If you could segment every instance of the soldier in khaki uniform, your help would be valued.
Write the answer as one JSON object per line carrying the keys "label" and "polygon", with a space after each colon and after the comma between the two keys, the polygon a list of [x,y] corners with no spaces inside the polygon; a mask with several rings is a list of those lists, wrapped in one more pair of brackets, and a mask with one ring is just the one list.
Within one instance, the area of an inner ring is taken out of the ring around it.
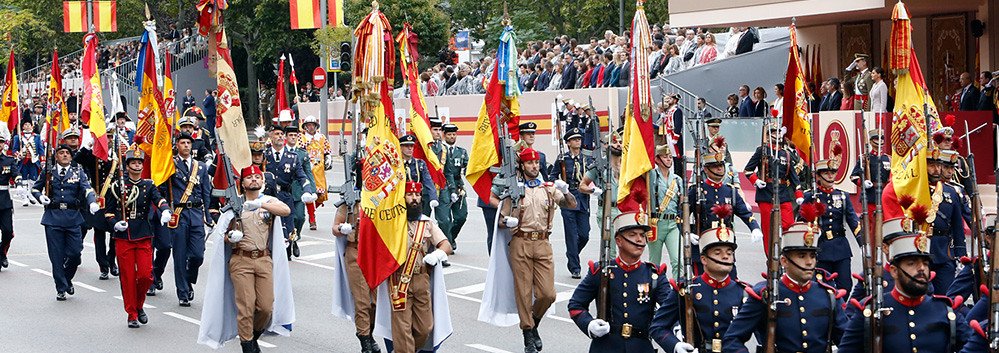
{"label": "soldier in khaki uniform", "polygon": [[[228,264],[229,273],[233,285],[237,312],[237,326],[243,352],[259,352],[257,340],[270,323],[274,302],[274,288],[272,251],[270,247],[274,216],[285,217],[292,213],[289,206],[275,198],[261,194],[264,184],[264,173],[257,165],[252,165],[241,170],[241,185],[244,191],[245,201],[239,218],[241,226],[228,232],[225,241],[232,245],[232,255]],[[229,226],[235,228],[235,222]]]}
{"label": "soldier in khaki uniform", "polygon": [[[557,296],[554,287],[553,253],[549,239],[553,217],[556,211],[556,206],[571,209],[576,208],[576,199],[569,191],[569,186],[563,181],[543,182],[540,173],[540,154],[532,148],[525,148],[519,153],[520,169],[524,177],[524,195],[517,210],[511,211],[510,202],[504,202],[500,208],[502,213],[499,226],[512,230],[513,236],[509,245],[509,260],[514,279],[514,288],[521,328],[523,332],[526,352],[535,352],[542,349],[542,343],[536,327]],[[492,195],[492,204],[500,204],[500,200]],[[494,190],[493,195],[500,194],[499,190]]]}
{"label": "soldier in khaki uniform", "polygon": [[[358,252],[357,245],[357,234],[353,231],[358,219],[358,203],[349,206],[341,201],[338,205],[334,220],[333,235],[346,237],[347,245],[344,250],[344,261],[349,285],[349,289],[353,299],[355,330],[363,353],[374,353],[381,351],[371,334],[374,322],[375,308],[375,293],[369,288],[357,262]],[[353,214],[348,215],[348,207],[353,207]]]}

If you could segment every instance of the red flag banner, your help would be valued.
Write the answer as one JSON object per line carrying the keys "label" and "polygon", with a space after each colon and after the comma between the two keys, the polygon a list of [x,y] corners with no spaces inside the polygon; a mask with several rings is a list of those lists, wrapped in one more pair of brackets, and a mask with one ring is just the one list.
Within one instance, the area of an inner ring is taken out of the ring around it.
{"label": "red flag banner", "polygon": [[417,138],[418,142],[414,151],[414,158],[423,159],[427,166],[431,177],[438,189],[445,188],[446,182],[443,172],[443,163],[431,149],[430,145],[433,141],[427,110],[423,94],[419,87],[419,80],[417,74],[417,61],[416,34],[412,32],[411,26],[406,22],[402,31],[396,39],[400,53],[399,60],[402,74],[409,89],[411,109],[409,129]]}
{"label": "red flag banner", "polygon": [[82,101],[82,111],[80,115],[80,120],[89,126],[89,133],[93,133],[94,141],[93,152],[96,158],[107,161],[109,156],[105,120],[104,107],[100,77],[97,67],[97,51],[98,41],[96,33],[89,33],[84,38],[84,54],[81,65],[84,84],[84,93]]}
{"label": "red flag banner", "polygon": [[623,212],[649,212],[649,197],[646,173],[652,170],[655,146],[652,119],[653,112],[652,107],[653,103],[650,91],[650,76],[647,58],[652,49],[652,40],[643,6],[640,2],[636,10],[632,25],[631,56],[635,61],[631,66],[631,80],[625,112],[621,167],[618,193],[616,197],[619,209]]}
{"label": "red flag banner", "polygon": [[785,79],[782,124],[786,129],[791,140],[797,149],[798,155],[802,157],[805,164],[810,163],[811,159],[812,130],[807,116],[809,108],[808,103],[807,89],[805,85],[805,79],[799,54],[796,35],[796,27],[793,23],[790,27],[790,44],[788,66]]}

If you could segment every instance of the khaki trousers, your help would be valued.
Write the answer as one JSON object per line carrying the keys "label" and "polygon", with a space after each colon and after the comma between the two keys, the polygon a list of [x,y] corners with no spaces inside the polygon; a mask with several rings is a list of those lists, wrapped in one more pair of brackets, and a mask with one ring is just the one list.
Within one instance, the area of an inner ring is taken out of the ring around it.
{"label": "khaki trousers", "polygon": [[430,290],[429,275],[424,270],[423,273],[413,274],[407,293],[407,304],[405,309],[401,311],[392,311],[392,341],[394,352],[401,353],[415,353],[418,348],[422,348],[432,331],[434,324]]}
{"label": "khaki trousers", "polygon": [[229,264],[230,277],[233,283],[237,312],[237,322],[238,334],[241,340],[248,341],[253,339],[254,331],[261,331],[267,328],[271,320],[273,309],[274,295],[272,271],[273,267],[272,259],[268,256],[259,257],[255,259],[239,255],[232,255]]}
{"label": "khaki trousers", "polygon": [[551,245],[548,240],[529,240],[514,236],[509,244],[510,263],[514,278],[514,286],[521,329],[531,329],[535,327],[535,318],[541,318],[555,301],[556,293],[554,289],[553,254]]}
{"label": "khaki trousers", "polygon": [[354,319],[356,334],[364,336],[371,336],[371,326],[375,308],[373,298],[374,293],[368,286],[365,278],[358,265],[357,261],[358,251],[356,242],[348,242],[345,251],[345,256],[346,270],[348,278],[350,291],[353,297],[355,314]]}

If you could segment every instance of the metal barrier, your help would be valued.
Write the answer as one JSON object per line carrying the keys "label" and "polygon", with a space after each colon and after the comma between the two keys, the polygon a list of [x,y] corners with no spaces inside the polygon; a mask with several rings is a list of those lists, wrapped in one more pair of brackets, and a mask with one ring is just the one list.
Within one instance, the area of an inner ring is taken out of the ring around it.
{"label": "metal barrier", "polygon": [[[678,94],[680,97],[678,105],[684,112],[685,116],[692,116],[698,113],[696,106],[698,96],[670,80],[662,77],[651,80],[651,86],[658,86],[660,93],[659,101],[664,94]],[[704,112],[711,114],[714,117],[723,117],[726,112],[706,100]]]}

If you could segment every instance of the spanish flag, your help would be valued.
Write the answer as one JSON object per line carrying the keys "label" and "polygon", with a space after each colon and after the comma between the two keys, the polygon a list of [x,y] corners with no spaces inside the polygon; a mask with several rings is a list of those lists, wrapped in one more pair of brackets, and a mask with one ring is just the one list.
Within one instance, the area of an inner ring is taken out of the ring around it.
{"label": "spanish flag", "polygon": [[[173,122],[177,114],[176,110],[175,95],[172,82],[171,57],[166,51],[164,69],[164,90],[168,92],[167,99],[163,100],[162,109],[155,109],[157,113],[155,119],[155,130],[151,145],[149,169],[151,178],[155,185],[160,185],[168,180],[175,173],[175,167],[172,150]],[[155,96],[160,96],[158,89],[154,86],[153,91]],[[144,71],[151,70],[147,65]],[[155,86],[155,77],[151,83]]]}
{"label": "spanish flag", "polygon": [[0,122],[5,122],[9,131],[13,133],[18,127],[18,122],[20,114],[19,104],[17,76],[15,66],[15,58],[13,48],[11,48],[5,76],[4,87],[2,95],[2,107],[0,107]]}
{"label": "spanish flag", "polygon": [[156,66],[158,54],[156,46],[155,26],[146,29],[140,40],[140,49],[137,61],[135,81],[139,94],[139,101],[136,128],[136,142],[143,151],[150,155],[152,154],[152,144],[155,138],[155,126],[160,117],[164,115],[163,108],[163,97],[159,87]]}
{"label": "spanish flag", "polygon": [[330,27],[344,27],[344,0],[331,0],[327,2],[327,6],[328,18]]}
{"label": "spanish flag", "polygon": [[[939,125],[936,108],[927,92],[925,82],[912,46],[910,18],[903,3],[899,1],[893,10],[892,19],[891,46],[889,56],[890,67],[897,75],[895,114],[892,124],[890,140],[891,162],[891,184],[895,195],[911,195],[915,200],[912,206],[921,205],[929,209],[931,201],[928,184],[929,180],[927,170],[926,159],[929,143],[927,129]],[[900,211],[896,202],[888,202],[890,198],[885,198],[885,215],[896,214]]]}
{"label": "spanish flag", "polygon": [[430,175],[438,189],[445,188],[446,182],[443,172],[443,164],[438,157],[430,148],[433,138],[430,128],[425,101],[418,84],[417,67],[418,54],[417,49],[417,37],[409,23],[405,23],[402,31],[396,39],[400,54],[399,60],[402,74],[410,93],[411,112],[409,129],[416,137],[419,142],[414,150],[414,157],[425,161]]}
{"label": "spanish flag", "polygon": [[92,22],[94,27],[94,31],[99,32],[117,32],[117,14],[116,1],[93,1],[93,15]]}
{"label": "spanish flag", "polygon": [[651,35],[642,2],[639,1],[632,24],[631,55],[634,61],[631,66],[631,80],[625,112],[622,152],[622,160],[618,193],[616,197],[619,209],[623,212],[649,212],[649,197],[646,173],[652,170],[655,146],[653,137],[652,110],[653,103],[650,91],[650,77],[647,59],[652,49]]}
{"label": "spanish flag", "polygon": [[87,16],[86,1],[63,1],[63,22],[64,32],[68,33],[75,32],[87,32],[89,29]]}
{"label": "spanish flag", "polygon": [[803,157],[805,163],[809,163],[811,156],[812,132],[808,118],[808,94],[805,85],[806,78],[803,72],[796,36],[796,28],[794,23],[790,27],[790,50],[785,81],[785,93],[790,91],[791,95],[785,95],[783,103],[783,111],[782,124],[789,133],[789,137],[797,149],[798,155]]}
{"label": "spanish flag", "polygon": [[319,0],[289,0],[291,29],[312,29],[319,28],[322,26],[322,22]]}
{"label": "spanish flag", "polygon": [[[391,38],[391,26],[386,17],[378,9],[376,5],[355,30],[356,45],[354,56],[361,60],[362,64],[354,67],[353,78],[361,92],[358,96],[358,101],[361,105],[360,118],[368,124],[368,134],[366,138],[366,158],[362,160],[362,185],[358,231],[358,265],[370,288],[375,288],[392,274],[404,263],[409,240],[407,232],[406,208],[404,199],[406,174],[398,138],[393,131],[391,110],[387,109],[384,102],[391,99],[390,88],[394,67],[394,56]],[[355,132],[361,129],[354,127]]]}
{"label": "spanish flag", "polygon": [[69,128],[70,124],[68,117],[68,110],[62,94],[62,81],[61,70],[58,64],[58,54],[56,49],[53,53],[50,80],[48,92],[49,92],[47,121],[49,128],[47,139],[49,141],[55,141],[60,133]]}
{"label": "spanish flag", "polygon": [[489,203],[492,184],[496,174],[489,169],[503,162],[500,153],[501,149],[499,124],[506,123],[511,139],[519,141],[519,127],[520,113],[518,97],[521,93],[517,74],[515,36],[512,26],[507,26],[501,34],[499,46],[491,77],[486,86],[486,92],[475,127],[470,155],[466,173],[466,177],[481,200]]}
{"label": "spanish flag", "polygon": [[84,54],[81,65],[83,75],[84,87],[84,93],[81,106],[80,120],[87,125],[94,138],[93,155],[102,160],[108,160],[108,140],[106,134],[104,107],[101,82],[96,60],[97,56],[96,49],[98,45],[97,35],[89,32],[84,38]]}

